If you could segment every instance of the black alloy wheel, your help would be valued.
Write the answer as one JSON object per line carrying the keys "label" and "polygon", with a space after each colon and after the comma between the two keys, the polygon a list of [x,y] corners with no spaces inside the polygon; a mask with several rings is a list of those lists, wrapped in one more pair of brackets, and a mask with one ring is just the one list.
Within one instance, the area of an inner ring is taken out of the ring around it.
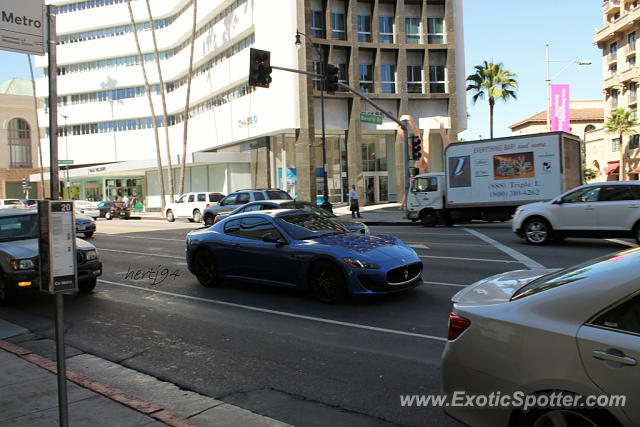
{"label": "black alloy wheel", "polygon": [[217,265],[214,257],[208,250],[201,249],[196,254],[193,261],[194,270],[196,277],[200,284],[206,287],[215,287],[219,285],[219,281]]}
{"label": "black alloy wheel", "polygon": [[78,283],[78,291],[81,293],[91,293],[94,289],[96,285],[98,279],[94,278],[87,281],[81,282]]}
{"label": "black alloy wheel", "polygon": [[204,219],[204,225],[207,227],[209,227],[214,224],[214,219],[215,219],[213,215],[206,213]]}
{"label": "black alloy wheel", "polygon": [[431,210],[426,210],[420,213],[420,218],[424,227],[432,227],[436,225],[437,221],[437,217],[435,213]]}
{"label": "black alloy wheel", "polygon": [[336,303],[343,299],[346,295],[346,285],[344,276],[340,270],[334,265],[329,262],[321,262],[312,268],[309,278],[309,283],[310,289],[315,298],[324,303]]}

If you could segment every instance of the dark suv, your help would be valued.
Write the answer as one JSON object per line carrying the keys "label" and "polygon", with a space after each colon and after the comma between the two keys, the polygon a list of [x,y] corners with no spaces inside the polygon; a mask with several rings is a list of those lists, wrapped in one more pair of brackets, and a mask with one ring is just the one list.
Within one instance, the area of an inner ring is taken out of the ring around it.
{"label": "dark suv", "polygon": [[277,189],[248,189],[235,191],[229,194],[216,205],[209,206],[204,211],[203,217],[205,226],[209,226],[213,225],[216,216],[220,213],[225,212],[229,212],[242,205],[251,202],[263,200],[293,200],[291,196],[285,191]]}

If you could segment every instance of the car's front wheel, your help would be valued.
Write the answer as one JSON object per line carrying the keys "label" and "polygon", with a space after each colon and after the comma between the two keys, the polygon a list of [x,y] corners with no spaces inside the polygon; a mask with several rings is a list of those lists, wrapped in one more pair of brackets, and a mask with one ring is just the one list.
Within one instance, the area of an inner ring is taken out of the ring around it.
{"label": "car's front wheel", "polygon": [[575,426],[586,427],[611,426],[620,426],[621,424],[609,413],[603,410],[597,409],[578,410],[576,409],[567,408],[565,409],[558,409],[542,410],[544,409],[533,410],[519,416],[517,420],[517,425],[524,427],[557,427]]}
{"label": "car's front wheel", "polygon": [[168,209],[166,213],[166,217],[168,222],[173,222],[175,221],[175,217],[172,211],[172,210]]}
{"label": "car's front wheel", "polygon": [[322,262],[317,264],[311,269],[309,277],[309,283],[310,289],[315,298],[324,303],[336,303],[343,299],[347,293],[346,285],[344,276],[338,267],[329,262]]}
{"label": "car's front wheel", "polygon": [[638,244],[640,244],[640,222],[639,222],[634,226],[633,231],[633,236]]}
{"label": "car's front wheel", "polygon": [[212,214],[206,213],[204,219],[204,223],[206,227],[209,227],[214,224],[214,220],[215,218]]}
{"label": "car's front wheel", "polygon": [[437,221],[437,217],[434,211],[432,210],[425,210],[420,213],[420,219],[424,227],[432,227],[436,225]]}
{"label": "car's front wheel", "polygon": [[198,223],[201,222],[201,214],[198,208],[193,211],[193,215],[192,217],[194,222]]}
{"label": "car's front wheel", "polygon": [[536,217],[527,220],[523,226],[523,236],[528,243],[534,245],[543,245],[549,243],[552,237],[552,228],[548,221],[542,218]]}
{"label": "car's front wheel", "polygon": [[111,220],[112,219],[112,215],[111,212],[106,212],[105,217],[107,220]]}
{"label": "car's front wheel", "polygon": [[87,237],[88,238],[93,236],[94,232],[93,231],[91,232],[86,232],[84,233],[85,237]]}
{"label": "car's front wheel", "polygon": [[195,275],[200,284],[206,287],[214,287],[220,285],[220,280],[216,261],[214,256],[208,250],[199,250],[195,255],[193,263]]}
{"label": "car's front wheel", "polygon": [[78,289],[80,293],[91,293],[94,289],[96,285],[98,279],[94,278],[92,279],[87,281],[81,282],[78,283]]}
{"label": "car's front wheel", "polygon": [[13,291],[7,286],[3,282],[3,280],[1,276],[2,273],[0,271],[0,306],[10,304],[13,300],[15,296],[14,295]]}

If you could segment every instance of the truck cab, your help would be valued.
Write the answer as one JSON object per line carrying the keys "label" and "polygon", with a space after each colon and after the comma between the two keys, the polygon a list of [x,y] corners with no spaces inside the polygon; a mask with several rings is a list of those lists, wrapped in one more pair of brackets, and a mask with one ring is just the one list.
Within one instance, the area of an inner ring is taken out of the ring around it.
{"label": "truck cab", "polygon": [[421,220],[424,226],[432,226],[439,222],[439,212],[442,211],[445,198],[445,188],[446,182],[444,173],[429,173],[417,175],[413,178],[407,196],[406,203],[407,217],[413,221]]}

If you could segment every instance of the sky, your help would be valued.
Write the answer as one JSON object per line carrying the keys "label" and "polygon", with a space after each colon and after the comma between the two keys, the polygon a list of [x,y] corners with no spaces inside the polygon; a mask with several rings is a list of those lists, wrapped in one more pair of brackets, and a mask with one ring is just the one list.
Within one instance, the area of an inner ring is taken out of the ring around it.
{"label": "sky", "polygon": [[[474,66],[485,61],[502,62],[505,69],[514,73],[519,86],[516,100],[511,99],[506,103],[498,101],[494,109],[494,137],[510,136],[509,126],[546,109],[546,56],[545,43],[549,42],[550,60],[550,76],[553,84],[569,84],[571,100],[603,99],[602,82],[602,52],[593,43],[594,30],[602,28],[603,20],[601,8],[602,0],[463,0],[463,13],[465,48],[465,77],[475,73]],[[459,137],[468,141],[489,138],[489,109],[487,99],[480,100],[474,105],[467,93],[468,126],[466,131],[460,133]],[[14,77],[30,78],[27,55],[4,51],[0,51],[0,83]],[[581,66],[570,63],[576,60],[590,60],[593,65]]]}

